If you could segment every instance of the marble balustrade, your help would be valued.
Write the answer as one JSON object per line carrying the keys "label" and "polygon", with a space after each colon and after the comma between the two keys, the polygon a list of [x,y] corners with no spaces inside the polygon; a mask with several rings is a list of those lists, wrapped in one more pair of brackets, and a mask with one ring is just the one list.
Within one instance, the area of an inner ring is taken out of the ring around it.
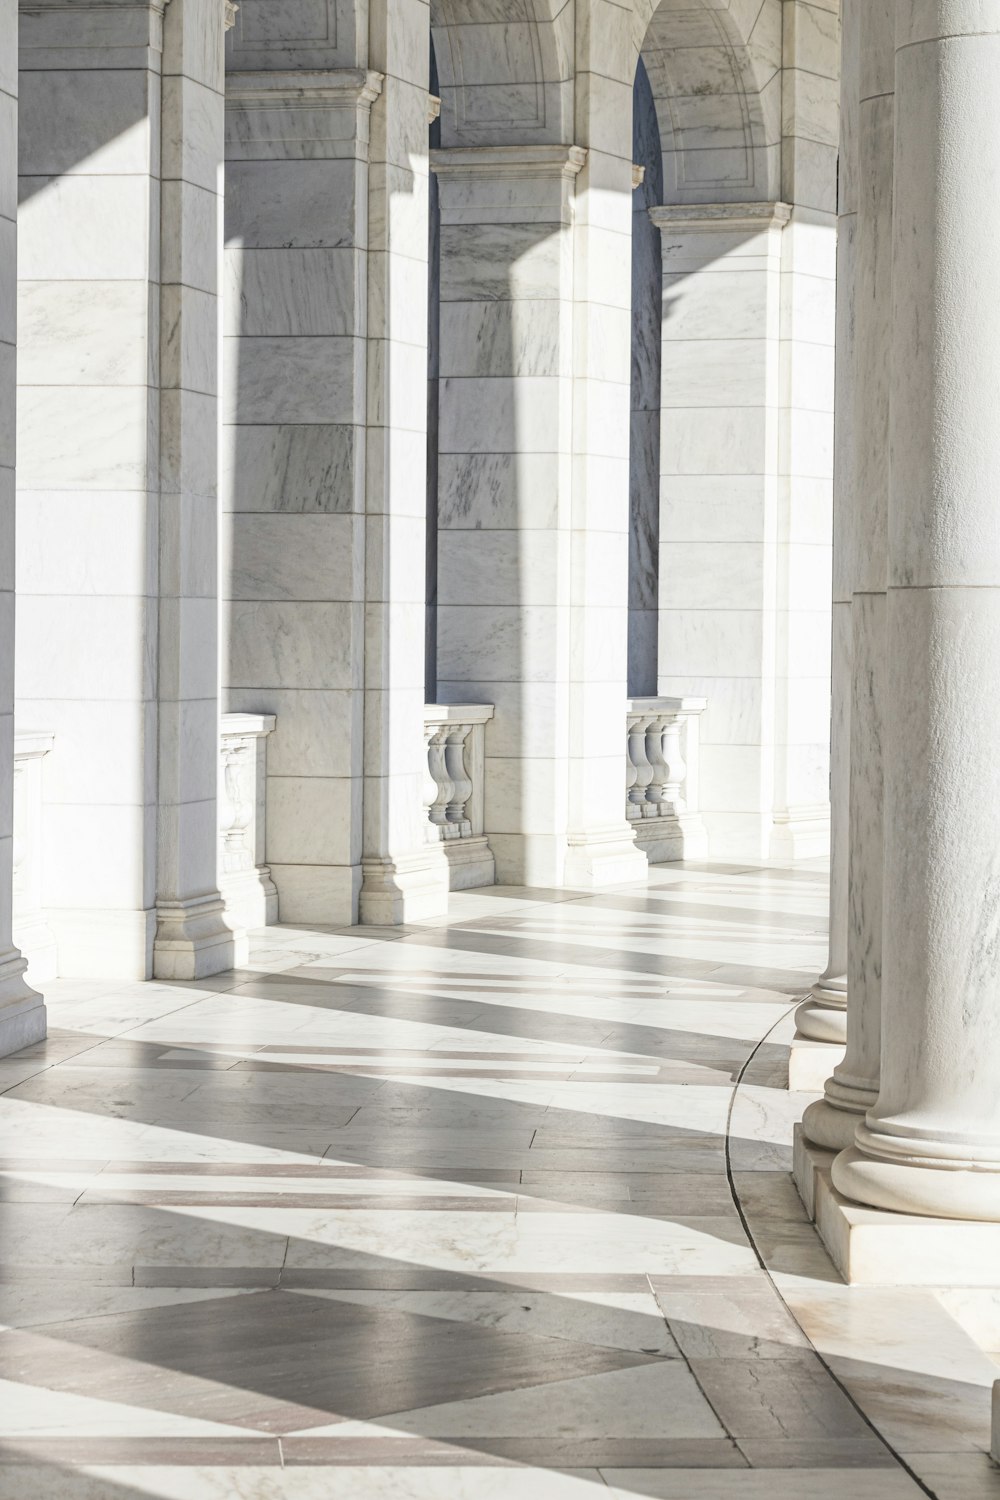
{"label": "marble balustrade", "polygon": [[650,864],[704,857],[707,852],[707,833],[699,811],[699,726],[708,703],[703,699],[649,698],[629,700],[626,722],[626,817],[631,825],[638,847],[644,852]]}
{"label": "marble balustrade", "polygon": [[428,762],[423,799],[426,818],[425,836],[429,844],[441,846],[448,863],[450,889],[455,890],[491,885],[495,882],[495,860],[486,834],[485,793],[485,727],[495,714],[494,705],[449,704],[428,704],[424,711],[424,738]]}

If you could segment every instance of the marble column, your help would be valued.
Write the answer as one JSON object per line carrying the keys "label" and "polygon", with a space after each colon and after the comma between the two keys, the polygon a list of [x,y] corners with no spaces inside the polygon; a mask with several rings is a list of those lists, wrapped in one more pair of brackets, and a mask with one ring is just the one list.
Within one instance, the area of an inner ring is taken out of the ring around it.
{"label": "marble column", "polygon": [[848,553],[851,584],[852,685],[850,711],[848,976],[847,1052],[827,1083],[824,1099],[810,1106],[803,1119],[804,1134],[815,1144],[839,1151],[853,1140],[855,1126],[875,1100],[878,1091],[882,968],[883,799],[884,731],[887,682],[886,641],[886,573],[889,479],[890,348],[892,319],[893,61],[893,0],[871,0],[862,9],[860,20],[861,69],[858,126],[858,202],[855,305],[856,392],[854,499]]}
{"label": "marble column", "polygon": [[46,770],[43,848],[45,903],[63,974],[133,978],[203,974],[227,968],[234,952],[217,889],[212,835],[216,749],[214,600],[216,239],[223,7],[204,0],[172,0],[164,66],[164,0],[116,5],[35,1],[21,13],[18,439],[18,712],[22,723],[56,735]]}
{"label": "marble column", "polygon": [[219,244],[224,143],[224,34],[227,12],[220,0],[171,0],[165,14],[162,77],[160,301],[160,426],[157,797],[155,978],[193,979],[224,970],[245,954],[245,934],[236,939],[224,917],[217,872],[218,682]]}
{"label": "marble column", "polygon": [[[447,149],[432,153],[441,204],[441,301],[439,411],[438,665],[439,697],[495,704],[496,714],[486,728],[485,774],[486,823],[500,882],[543,885],[641,878],[647,868],[625,825],[623,749],[627,631],[629,244],[627,232],[616,245],[624,272],[616,398],[600,409],[598,373],[581,368],[574,387],[574,330],[585,332],[587,286],[574,286],[576,191],[587,153],[575,145],[514,145]],[[579,531],[575,502],[603,460],[605,514],[619,525],[602,525],[595,497],[591,502],[591,535]],[[601,635],[609,587],[621,617]],[[596,577],[604,530],[606,580]],[[573,405],[577,398],[590,406],[591,427]],[[610,703],[602,682],[615,684]],[[593,723],[599,695],[601,724]],[[630,176],[624,202],[630,212]]]}
{"label": "marble column", "polygon": [[14,757],[14,589],[16,341],[16,270],[18,58],[18,10],[16,0],[0,0],[0,1057],[45,1038],[47,1016],[41,997],[24,982],[25,961],[12,941],[13,807]]}
{"label": "marble column", "polygon": [[777,615],[781,277],[783,233],[792,209],[782,202],[665,206],[650,211],[661,232],[663,271],[659,692],[669,696],[701,695],[709,699],[701,737],[701,808],[713,851],[755,859],[770,854],[777,757]]}
{"label": "marble column", "polygon": [[850,1199],[903,1213],[1000,1221],[1000,1010],[997,999],[1000,940],[1000,732],[1000,531],[997,503],[1000,445],[994,398],[1000,379],[1000,307],[992,290],[1000,279],[1000,90],[1000,14],[995,6],[928,0],[895,6],[895,200],[893,217],[892,470],[889,531],[888,682],[884,731],[886,816],[881,1078],[877,1101],[832,1169],[835,1187]]}
{"label": "marble column", "polygon": [[847,1029],[848,885],[849,849],[850,716],[853,646],[851,625],[855,448],[855,294],[858,206],[858,122],[860,99],[860,0],[844,0],[842,11],[840,146],[838,174],[837,341],[834,451],[832,663],[832,700],[830,776],[831,828],[829,943],[828,964],[795,1014],[799,1034],[811,1040],[844,1045]]}
{"label": "marble column", "polygon": [[223,683],[227,710],[276,715],[267,766],[267,851],[282,920],[325,923],[394,922],[445,910],[448,872],[440,850],[423,842],[423,652],[427,303],[427,7],[423,0],[392,0],[374,8],[363,40],[338,34],[332,9],[326,45],[302,39],[300,11],[255,4],[240,13],[231,43],[227,84],[225,427],[223,517]]}

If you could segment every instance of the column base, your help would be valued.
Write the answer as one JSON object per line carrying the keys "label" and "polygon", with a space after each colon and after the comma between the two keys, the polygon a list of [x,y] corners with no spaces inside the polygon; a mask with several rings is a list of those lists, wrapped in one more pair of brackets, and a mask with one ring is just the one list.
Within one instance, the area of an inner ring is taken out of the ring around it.
{"label": "column base", "polygon": [[[802,1126],[807,1138],[812,1144],[837,1153],[853,1145],[856,1128],[865,1118],[865,1108],[839,1107],[830,1103],[829,1088],[826,1096],[808,1106],[803,1116]],[[832,1077],[827,1083],[833,1083]]]}
{"label": "column base", "polygon": [[390,926],[446,915],[448,910],[449,876],[448,863],[439,845],[434,845],[414,855],[396,858],[363,859],[362,864],[362,884],[359,899],[358,922],[363,925]]}
{"label": "column base", "polygon": [[909,1141],[891,1158],[883,1152],[893,1149],[897,1139],[879,1135],[863,1124],[857,1131],[856,1142],[835,1160],[831,1175],[837,1191],[856,1202],[899,1214],[929,1216],[936,1219],[984,1222],[996,1225],[998,1236],[994,1278],[1000,1281],[1000,1164],[958,1158],[959,1145],[952,1148],[957,1154],[948,1161],[919,1153],[925,1142]]}
{"label": "column base", "polygon": [[153,978],[165,980],[196,980],[226,971],[247,960],[248,948],[245,932],[235,933],[225,918],[225,907],[220,895],[214,894],[184,902],[161,902],[157,908],[157,924],[153,947]]}
{"label": "column base", "polygon": [[822,1094],[835,1068],[843,1062],[846,1052],[845,1046],[837,1046],[825,1041],[818,1041],[809,1036],[804,1036],[797,1033],[790,1044],[788,1071],[788,1091]]}
{"label": "column base", "polygon": [[772,859],[792,861],[829,856],[831,830],[829,803],[795,807],[776,814],[771,832],[769,852]]}
{"label": "column base", "polygon": [[845,1047],[847,1036],[847,976],[829,976],[823,975],[811,988],[809,995],[805,998],[796,1011],[796,1026],[801,1035],[814,1041],[830,1043]]}
{"label": "column base", "polygon": [[0,958],[0,1057],[8,1056],[45,1039],[47,1032],[47,1015],[43,997],[29,986],[25,979],[26,961],[18,950],[12,949]]}
{"label": "column base", "polygon": [[627,824],[620,827],[568,836],[564,872],[564,886],[588,889],[645,881],[648,875],[649,861],[642,849],[638,847]]}
{"label": "column base", "polygon": [[844,1197],[833,1183],[830,1164],[814,1157],[813,1172],[815,1178],[813,1216],[819,1233],[838,1271],[849,1285],[929,1286],[951,1287],[996,1285],[1000,1274],[1000,1224],[917,1216],[865,1207]]}

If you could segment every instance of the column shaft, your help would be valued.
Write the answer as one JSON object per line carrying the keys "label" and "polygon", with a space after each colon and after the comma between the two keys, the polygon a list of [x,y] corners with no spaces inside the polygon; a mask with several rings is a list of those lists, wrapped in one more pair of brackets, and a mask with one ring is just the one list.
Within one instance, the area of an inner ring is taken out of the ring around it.
{"label": "column shaft", "polygon": [[829,935],[828,964],[795,1016],[799,1033],[813,1040],[842,1045],[846,1040],[847,1008],[850,740],[853,643],[851,613],[853,591],[856,389],[856,307],[861,0],[843,0],[841,27],[840,155],[838,176],[837,345],[834,441],[833,534],[832,700],[830,774],[831,832]]}
{"label": "column shaft", "polygon": [[1000,666],[1000,528],[996,501],[1000,435],[993,408],[1000,375],[1000,309],[990,291],[1000,277],[997,187],[1000,179],[1000,23],[991,6],[931,0],[896,6],[895,203],[893,221],[892,452],[889,559],[887,707],[884,726],[886,818],[881,1080],[877,1102],[832,1170],[835,1184],[848,1197],[901,1212],[1000,1220],[1000,1010],[997,1005],[997,957],[1000,933],[1000,701],[994,688]]}
{"label": "column shaft", "polygon": [[18,14],[16,0],[0,0],[0,1057],[45,1038],[46,1014],[41,998],[24,982],[25,961],[12,940],[13,866],[15,549],[16,264],[17,210]]}
{"label": "column shaft", "polygon": [[809,1107],[802,1123],[809,1139],[829,1149],[841,1149],[852,1141],[855,1125],[875,1099],[878,1086],[882,959],[883,747],[886,683],[885,598],[889,478],[889,355],[892,303],[893,0],[870,0],[860,14],[861,71],[858,122],[858,172],[857,263],[854,308],[856,379],[854,497],[846,548],[848,577],[852,587],[847,972],[847,1054],[826,1085],[825,1099]]}

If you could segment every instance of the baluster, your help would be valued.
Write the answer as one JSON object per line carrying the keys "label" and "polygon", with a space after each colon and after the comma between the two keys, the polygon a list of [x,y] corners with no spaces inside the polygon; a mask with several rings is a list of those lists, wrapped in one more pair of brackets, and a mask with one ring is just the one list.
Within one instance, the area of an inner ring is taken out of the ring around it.
{"label": "baluster", "polygon": [[633,759],[632,741],[633,727],[627,720],[626,731],[626,818],[630,821],[636,821],[641,819],[641,808],[633,797],[637,779],[637,767]]}
{"label": "baluster", "polygon": [[452,783],[451,797],[446,810],[449,837],[471,837],[471,824],[466,816],[466,807],[472,792],[472,782],[467,770],[465,756],[465,746],[472,727],[469,723],[451,726],[447,738],[445,753],[446,766]]}
{"label": "baluster", "polygon": [[447,808],[452,796],[452,785],[446,762],[446,743],[449,730],[448,726],[436,725],[433,729],[429,744],[429,770],[435,782],[435,795],[429,811],[431,822],[437,830],[437,837],[442,840],[448,837]]}
{"label": "baluster", "polygon": [[431,758],[431,743],[436,731],[436,725],[424,723],[425,756],[424,763],[424,776],[422,786],[422,796],[425,824],[425,838],[428,843],[435,843],[440,839],[441,833],[432,816],[432,811],[438,795],[438,785],[433,769]]}
{"label": "baluster", "polygon": [[663,755],[665,771],[663,793],[659,809],[661,815],[678,816],[685,812],[686,804],[683,791],[687,768],[683,755],[681,738],[683,723],[679,716],[673,715],[666,721],[663,737]]}
{"label": "baluster", "polygon": [[664,810],[665,791],[668,774],[664,751],[664,734],[667,721],[662,713],[654,717],[647,726],[645,749],[651,768],[651,776],[646,795],[648,809],[646,816],[658,817]]}
{"label": "baluster", "polygon": [[18,898],[25,894],[25,873],[28,850],[28,783],[24,768],[15,761],[13,772],[12,886],[15,914],[18,908]]}
{"label": "baluster", "polygon": [[636,771],[635,781],[629,792],[630,801],[636,809],[634,816],[640,818],[655,816],[655,811],[647,801],[647,791],[653,776],[653,769],[647,753],[647,730],[651,720],[649,714],[638,717],[629,727],[629,750],[631,759]]}
{"label": "baluster", "polygon": [[255,853],[249,846],[246,835],[254,816],[255,789],[251,784],[251,764],[250,745],[245,741],[222,741],[222,794],[219,799],[219,820],[222,851],[222,871],[227,874],[252,869],[255,865]]}

